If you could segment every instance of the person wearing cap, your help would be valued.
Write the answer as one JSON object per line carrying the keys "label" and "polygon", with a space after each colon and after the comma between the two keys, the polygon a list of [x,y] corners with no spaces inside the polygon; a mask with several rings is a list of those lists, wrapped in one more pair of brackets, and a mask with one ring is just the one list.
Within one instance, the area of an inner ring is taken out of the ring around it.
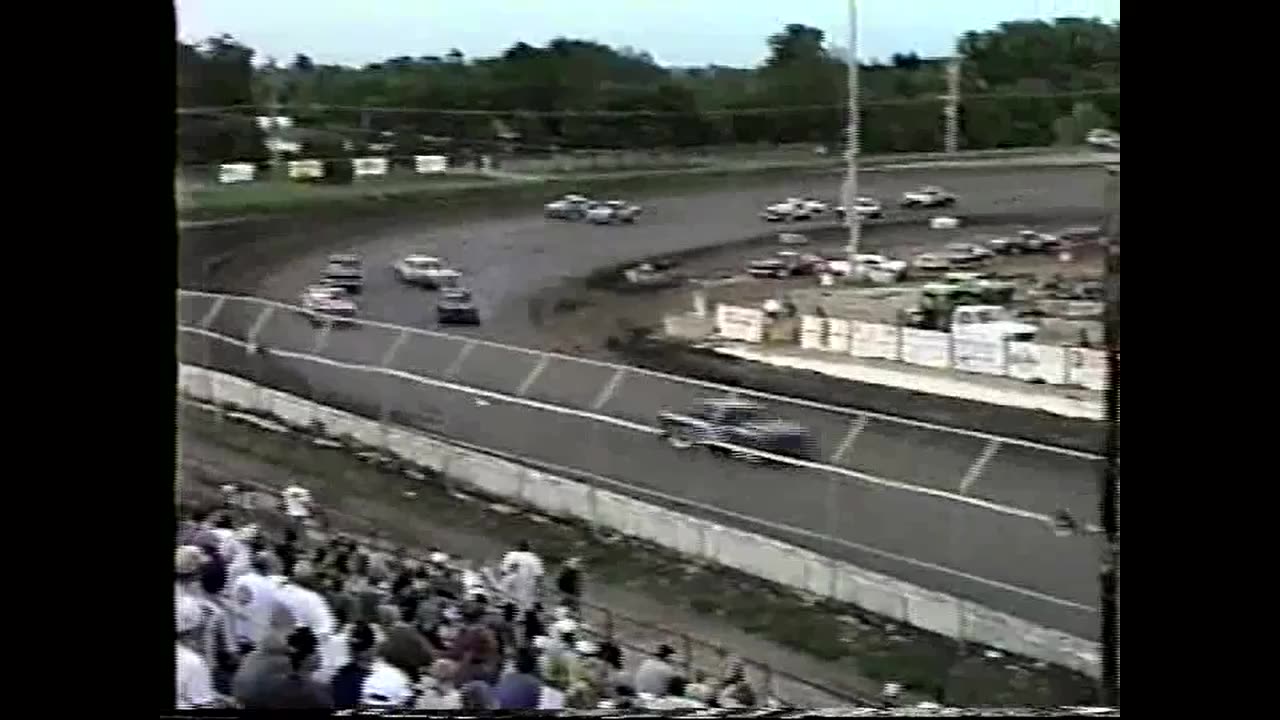
{"label": "person wearing cap", "polygon": [[198,601],[187,596],[178,596],[175,608],[176,636],[176,683],[175,706],[179,711],[214,706],[218,699],[213,689],[213,679],[209,666],[198,651],[200,640],[199,631],[205,617]]}
{"label": "person wearing cap", "polygon": [[537,675],[537,659],[529,649],[523,647],[517,651],[513,671],[503,674],[495,689],[495,698],[499,709],[532,710],[538,708],[541,695],[542,682]]}
{"label": "person wearing cap", "polygon": [[[316,679],[321,682],[330,682],[335,674],[353,660],[351,648],[358,636],[365,632],[363,628],[368,628],[373,637],[373,642],[368,649],[385,640],[385,633],[381,626],[362,620],[353,620],[344,613],[334,613],[338,624],[338,629],[321,648],[321,666],[316,675]],[[358,699],[358,685],[354,691],[354,697]],[[372,655],[367,659],[372,662]]]}
{"label": "person wearing cap", "polygon": [[544,567],[541,558],[531,550],[530,544],[526,541],[522,541],[515,550],[506,553],[501,562],[501,574],[505,592],[523,609],[530,609],[537,599],[540,584],[544,574]]}
{"label": "person wearing cap", "polygon": [[665,694],[669,685],[670,679],[678,674],[670,662],[675,651],[668,645],[662,643],[651,657],[646,658],[636,670],[634,685],[637,694],[647,694],[653,696],[661,696]]}
{"label": "person wearing cap", "polygon": [[199,652],[207,665],[214,671],[220,671],[229,661],[227,655],[235,650],[226,610],[214,600],[209,590],[208,579],[204,572],[208,557],[203,549],[192,546],[180,546],[175,552],[175,602],[184,597],[195,601],[201,612],[202,620],[194,632],[198,634],[192,641],[192,647]]}
{"label": "person wearing cap", "polygon": [[576,610],[580,605],[582,589],[582,577],[581,560],[577,557],[570,557],[563,566],[557,578],[556,585],[561,597],[561,601],[566,607]]}
{"label": "person wearing cap", "polygon": [[648,703],[648,709],[655,710],[678,710],[707,708],[706,704],[689,696],[687,690],[687,683],[684,677],[677,675],[670,679],[666,692],[660,697],[656,698]]}
{"label": "person wearing cap", "polygon": [[288,638],[296,627],[295,619],[287,607],[277,601],[272,601],[267,626],[261,637],[259,644],[249,653],[243,657],[232,680],[232,695],[243,704],[245,698],[260,695],[259,686],[270,677],[288,673],[290,668]]}
{"label": "person wearing cap", "polygon": [[484,610],[481,604],[469,600],[463,607],[462,614],[464,623],[449,649],[445,652],[445,656],[459,663],[458,674],[458,683],[464,684],[473,680],[483,680],[488,683],[496,682],[501,666],[501,657],[497,639],[492,629],[484,619]]}
{"label": "person wearing cap", "polygon": [[451,660],[441,659],[434,662],[420,684],[420,693],[415,704],[416,710],[456,710],[461,708],[461,699],[456,680],[458,665]]}
{"label": "person wearing cap", "polygon": [[315,633],[308,627],[298,627],[287,636],[285,656],[288,662],[286,666],[277,666],[252,687],[241,701],[245,709],[332,709],[333,701],[328,685],[315,681],[313,675],[319,665],[318,646]]}
{"label": "person wearing cap", "polygon": [[377,641],[377,633],[375,627],[363,622],[358,622],[345,629],[339,637],[345,643],[341,665],[333,673],[328,681],[333,700],[335,710],[347,710],[356,709],[359,705],[364,684],[371,671],[374,660],[374,651]]}
{"label": "person wearing cap", "polygon": [[380,654],[386,662],[398,668],[413,681],[417,681],[422,670],[432,663],[434,654],[431,645],[414,623],[417,613],[417,607],[410,603],[392,607],[388,611],[386,637]]}

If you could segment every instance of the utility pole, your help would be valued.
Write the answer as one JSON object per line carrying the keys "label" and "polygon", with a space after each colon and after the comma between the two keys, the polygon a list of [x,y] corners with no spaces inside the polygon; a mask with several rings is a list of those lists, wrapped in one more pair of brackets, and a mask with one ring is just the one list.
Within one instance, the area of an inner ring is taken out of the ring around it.
{"label": "utility pole", "polygon": [[284,170],[280,117],[282,112],[281,99],[281,88],[283,77],[273,60],[268,65],[271,69],[271,74],[269,82],[271,93],[269,106],[270,118],[268,124],[268,146],[271,164],[271,180],[278,181],[286,179],[287,174]]}
{"label": "utility pole", "polygon": [[960,85],[962,62],[961,57],[952,57],[948,64],[947,71],[948,93],[944,96],[946,103],[943,110],[945,122],[945,152],[954,153],[958,152],[959,132],[959,117]]}
{"label": "utility pole", "polygon": [[857,174],[857,163],[860,147],[858,34],[857,23],[857,0],[849,0],[849,40],[847,66],[848,117],[846,151],[847,174],[844,186],[843,203],[845,210],[845,218],[849,234],[847,249],[850,262],[860,251],[860,229],[861,218],[855,209],[858,191]]}
{"label": "utility pole", "polygon": [[1109,167],[1106,194],[1107,215],[1103,229],[1103,245],[1105,253],[1105,278],[1104,339],[1107,375],[1104,399],[1106,424],[1106,440],[1102,474],[1101,527],[1105,542],[1102,552],[1100,577],[1102,669],[1102,701],[1105,706],[1119,708],[1119,575],[1120,553],[1119,500],[1119,468],[1120,318],[1120,242],[1119,209],[1120,167]]}

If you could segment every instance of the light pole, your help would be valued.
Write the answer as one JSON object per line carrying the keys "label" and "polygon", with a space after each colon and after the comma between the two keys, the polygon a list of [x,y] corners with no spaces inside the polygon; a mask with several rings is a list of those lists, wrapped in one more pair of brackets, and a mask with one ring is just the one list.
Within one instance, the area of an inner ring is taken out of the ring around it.
{"label": "light pole", "polygon": [[849,47],[847,61],[847,78],[848,112],[846,153],[847,174],[844,185],[843,202],[845,210],[845,218],[849,233],[847,251],[851,264],[854,256],[859,253],[860,241],[860,217],[855,208],[857,195],[857,160],[859,152],[860,131],[859,126],[859,80],[857,14],[857,0],[849,0]]}

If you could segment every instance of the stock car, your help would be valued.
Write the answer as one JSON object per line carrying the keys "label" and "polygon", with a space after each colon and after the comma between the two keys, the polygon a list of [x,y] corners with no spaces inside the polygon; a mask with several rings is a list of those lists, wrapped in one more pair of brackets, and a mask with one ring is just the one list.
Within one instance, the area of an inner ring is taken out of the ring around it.
{"label": "stock car", "polygon": [[759,403],[733,398],[721,398],[700,401],[688,409],[679,412],[662,411],[657,418],[662,437],[674,448],[684,450],[700,446],[753,462],[764,462],[769,460],[751,451],[813,460],[816,455],[816,446],[812,433],[805,427],[770,416]]}
{"label": "stock car", "polygon": [[584,217],[592,201],[584,196],[576,194],[567,194],[561,198],[544,205],[544,215],[548,218],[572,220],[579,220]]}
{"label": "stock car", "polygon": [[604,202],[594,203],[589,206],[585,215],[585,219],[592,224],[634,223],[642,211],[640,205],[618,200],[613,200]]}
{"label": "stock car", "polygon": [[[883,208],[881,203],[874,198],[866,196],[860,196],[855,199],[853,207],[857,216],[868,219],[877,219],[883,217]],[[845,219],[848,210],[843,206],[836,206],[835,211],[838,218]]]}
{"label": "stock car", "polygon": [[811,198],[792,198],[769,205],[760,213],[760,217],[768,222],[785,221],[783,222],[809,220],[818,215],[826,213],[831,210],[827,203]]}
{"label": "stock car", "polygon": [[937,186],[924,186],[916,190],[904,192],[900,203],[902,207],[907,208],[923,207],[928,208],[953,206],[956,202],[956,196]]}
{"label": "stock car", "polygon": [[329,255],[323,277],[325,284],[342,288],[350,293],[355,294],[362,292],[364,279],[363,263],[360,255],[352,253],[341,253]]}
{"label": "stock car", "polygon": [[357,305],[346,290],[338,286],[324,283],[309,286],[303,293],[301,299],[301,313],[307,317],[313,325],[320,325],[329,322],[340,324],[348,323],[353,320],[357,312]]}
{"label": "stock car", "polygon": [[476,325],[480,324],[479,313],[470,290],[462,287],[455,287],[442,290],[436,303],[437,320],[438,324],[459,324]]}
{"label": "stock car", "polygon": [[799,253],[792,251],[779,251],[772,257],[754,260],[749,262],[746,267],[746,272],[751,276],[757,278],[784,278],[802,275],[812,275],[820,271],[825,265],[825,261],[821,256],[809,253]]}
{"label": "stock car", "polygon": [[456,278],[457,273],[448,267],[440,258],[423,254],[411,254],[393,263],[393,269],[400,281],[405,283],[434,289],[438,289],[445,286],[449,280]]}

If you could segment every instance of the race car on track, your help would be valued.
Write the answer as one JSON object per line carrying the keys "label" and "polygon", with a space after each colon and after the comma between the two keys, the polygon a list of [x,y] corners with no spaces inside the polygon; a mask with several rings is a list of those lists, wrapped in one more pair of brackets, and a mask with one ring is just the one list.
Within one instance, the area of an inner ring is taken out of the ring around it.
{"label": "race car on track", "polygon": [[778,455],[809,459],[814,458],[816,447],[812,434],[802,426],[772,417],[758,403],[732,398],[702,400],[683,412],[662,411],[658,417],[661,434],[672,447],[681,450],[701,446],[754,462],[766,460],[751,451],[758,451]]}
{"label": "race car on track", "polygon": [[328,284],[316,284],[308,287],[303,293],[301,299],[302,312],[315,326],[330,322],[337,324],[351,321],[358,310],[354,301],[343,288]]}
{"label": "race car on track", "polygon": [[362,292],[364,278],[363,265],[361,256],[351,253],[329,255],[323,278],[326,284],[342,288],[353,294]]}
{"label": "race car on track", "polygon": [[769,205],[760,213],[760,217],[768,222],[784,222],[810,220],[816,215],[815,208],[822,205],[825,211],[825,204],[816,201],[799,198],[789,198],[783,201]]}
{"label": "race car on track", "polygon": [[[860,196],[855,199],[853,207],[856,214],[861,218],[876,219],[883,217],[883,209],[881,203],[872,197]],[[837,206],[834,211],[839,219],[845,219],[848,210],[843,206]]]}
{"label": "race car on track", "polygon": [[442,324],[461,324],[478,325],[480,321],[478,310],[475,304],[471,291],[465,288],[454,287],[443,290],[437,300],[437,323]]}
{"label": "race car on track", "polygon": [[937,186],[924,186],[916,190],[904,192],[900,203],[902,207],[910,208],[921,207],[946,207],[954,205],[957,197]]}
{"label": "race car on track", "polygon": [[422,254],[410,254],[393,264],[394,271],[401,282],[439,290],[442,279],[456,278],[457,272],[448,268],[440,258]]}
{"label": "race car on track", "polygon": [[613,200],[605,202],[594,203],[588,207],[584,219],[593,224],[634,223],[642,211],[641,206],[618,200]]}
{"label": "race car on track", "polygon": [[544,213],[547,218],[574,220],[579,220],[584,217],[592,201],[583,196],[575,194],[568,194],[557,200],[547,203],[544,207]]}
{"label": "race car on track", "polygon": [[912,261],[912,267],[917,270],[926,271],[941,271],[950,270],[952,266],[950,260],[945,254],[931,253],[924,253],[914,257]]}
{"label": "race car on track", "polygon": [[1028,253],[1053,252],[1060,249],[1064,246],[1060,238],[1054,235],[1039,232],[1032,230],[1022,230],[1018,235],[1023,251]]}
{"label": "race car on track", "polygon": [[825,261],[821,256],[808,253],[799,253],[792,251],[779,251],[773,257],[755,260],[748,263],[746,270],[749,275],[756,278],[783,278],[804,275],[812,275],[820,271],[825,265]]}
{"label": "race car on track", "polygon": [[984,262],[994,256],[994,252],[988,248],[973,243],[958,242],[946,244],[943,255],[949,262],[951,266],[960,267]]}

